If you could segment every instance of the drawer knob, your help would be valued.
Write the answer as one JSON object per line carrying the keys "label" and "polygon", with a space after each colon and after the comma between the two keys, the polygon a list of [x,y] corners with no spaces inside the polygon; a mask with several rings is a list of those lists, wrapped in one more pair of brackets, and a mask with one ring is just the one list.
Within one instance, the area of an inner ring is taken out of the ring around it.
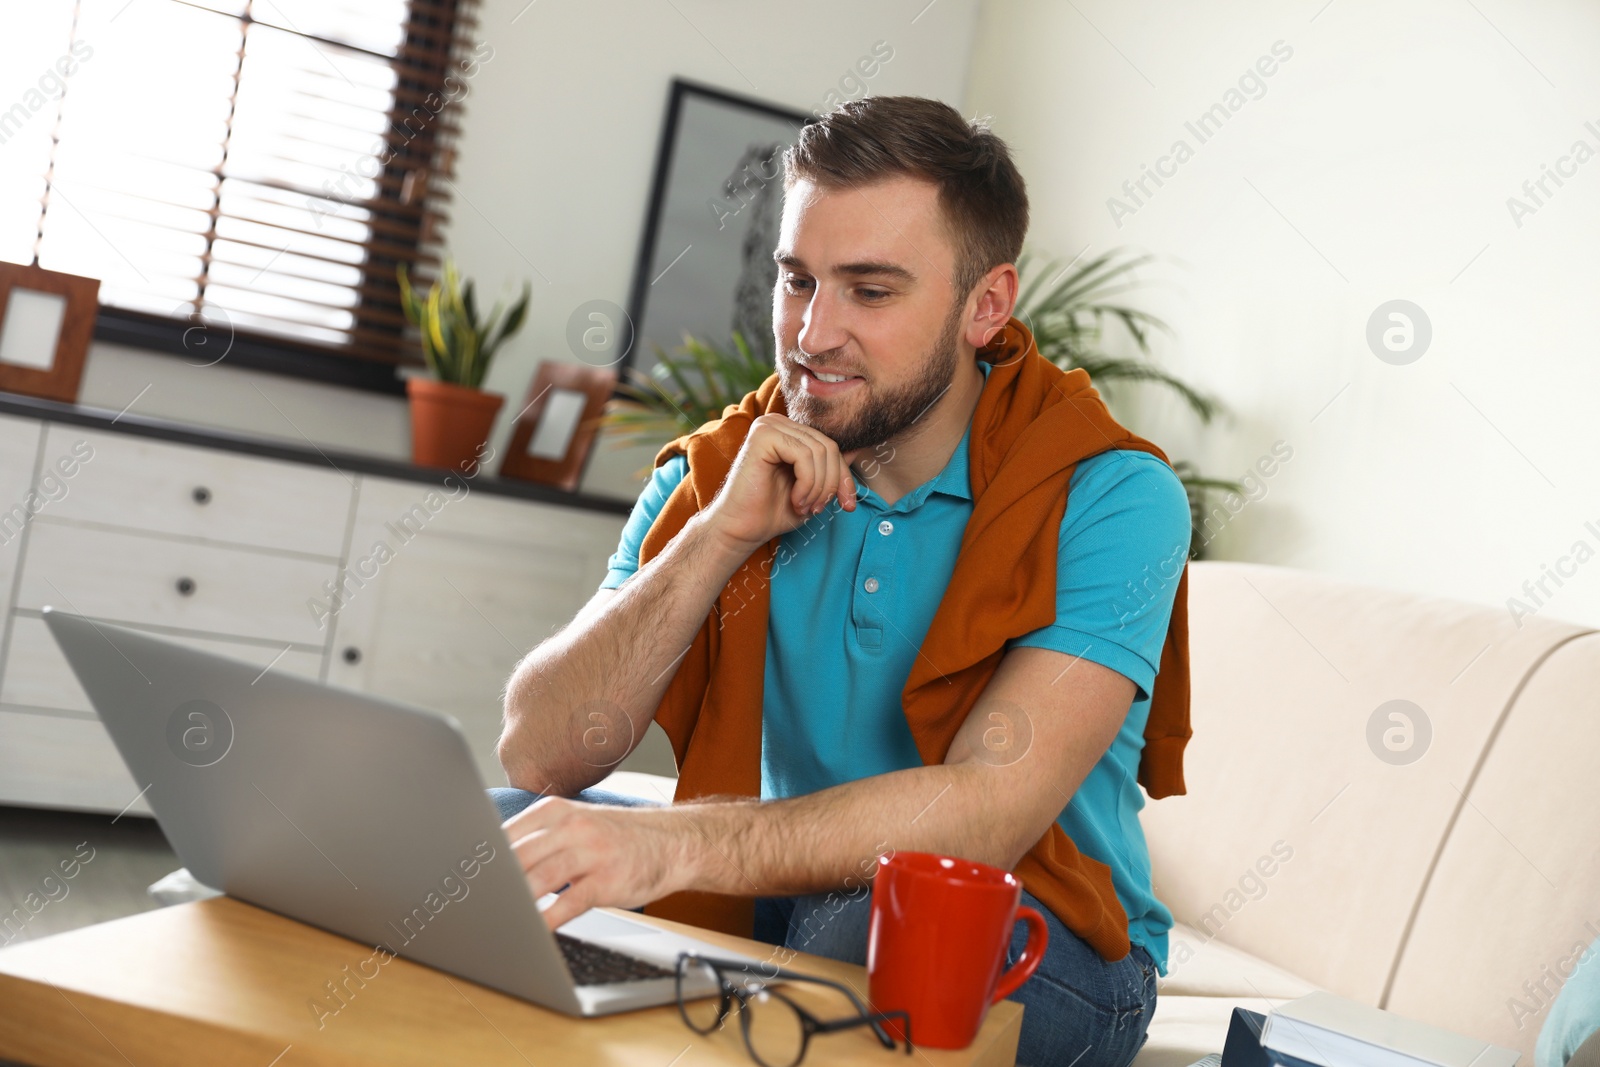
{"label": "drawer knob", "polygon": [[179,594],[183,596],[190,596],[196,591],[196,584],[193,579],[186,577],[180,577],[176,583],[176,588]]}
{"label": "drawer knob", "polygon": [[342,657],[346,663],[354,665],[360,662],[361,658],[361,651],[356,646],[348,646],[343,650]]}
{"label": "drawer knob", "polygon": [[196,486],[192,492],[192,498],[196,504],[203,505],[208,504],[212,497],[211,491],[206,486]]}

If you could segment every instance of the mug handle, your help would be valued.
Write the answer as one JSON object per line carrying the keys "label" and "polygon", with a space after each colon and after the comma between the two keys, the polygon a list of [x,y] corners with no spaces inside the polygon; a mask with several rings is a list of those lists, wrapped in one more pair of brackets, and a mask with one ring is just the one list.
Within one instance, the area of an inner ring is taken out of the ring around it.
{"label": "mug handle", "polygon": [[1001,976],[991,1002],[995,1004],[1010,995],[1031,977],[1041,962],[1048,944],[1048,929],[1044,919],[1037,910],[1020,905],[1014,918],[1026,921],[1029,927],[1029,934],[1023,950],[1016,963]]}

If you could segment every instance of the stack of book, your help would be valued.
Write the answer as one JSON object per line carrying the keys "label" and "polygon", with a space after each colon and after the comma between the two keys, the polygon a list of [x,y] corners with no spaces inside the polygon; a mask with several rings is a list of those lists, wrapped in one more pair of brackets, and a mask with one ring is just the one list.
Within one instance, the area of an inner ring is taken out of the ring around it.
{"label": "stack of book", "polygon": [[1266,1016],[1244,1009],[1234,1009],[1220,1067],[1514,1067],[1519,1053],[1324,992],[1315,992],[1283,1005]]}

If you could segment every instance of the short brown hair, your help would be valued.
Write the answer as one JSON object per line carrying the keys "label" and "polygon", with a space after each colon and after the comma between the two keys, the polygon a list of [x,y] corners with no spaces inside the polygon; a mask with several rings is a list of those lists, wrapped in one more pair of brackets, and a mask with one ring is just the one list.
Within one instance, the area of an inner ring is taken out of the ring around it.
{"label": "short brown hair", "polygon": [[954,285],[958,302],[964,299],[989,269],[1019,258],[1030,218],[1025,184],[1004,141],[989,130],[987,120],[969,122],[943,101],[913,96],[870,96],[844,103],[802,128],[796,143],[784,152],[785,191],[802,179],[835,190],[906,175],[932,181],[938,186],[946,231],[956,252]]}

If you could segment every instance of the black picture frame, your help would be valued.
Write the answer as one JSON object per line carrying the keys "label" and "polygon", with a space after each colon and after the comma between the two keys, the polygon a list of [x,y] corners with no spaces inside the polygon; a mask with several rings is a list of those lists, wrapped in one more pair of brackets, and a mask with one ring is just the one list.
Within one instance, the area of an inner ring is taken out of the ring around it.
{"label": "black picture frame", "polygon": [[632,376],[628,368],[645,374],[657,363],[656,344],[668,353],[681,346],[684,332],[717,345],[728,345],[737,324],[755,352],[772,357],[771,296],[778,269],[771,260],[782,203],[781,154],[817,116],[682,78],[672,79],[627,311],[633,330],[633,344],[617,369],[624,380]]}

